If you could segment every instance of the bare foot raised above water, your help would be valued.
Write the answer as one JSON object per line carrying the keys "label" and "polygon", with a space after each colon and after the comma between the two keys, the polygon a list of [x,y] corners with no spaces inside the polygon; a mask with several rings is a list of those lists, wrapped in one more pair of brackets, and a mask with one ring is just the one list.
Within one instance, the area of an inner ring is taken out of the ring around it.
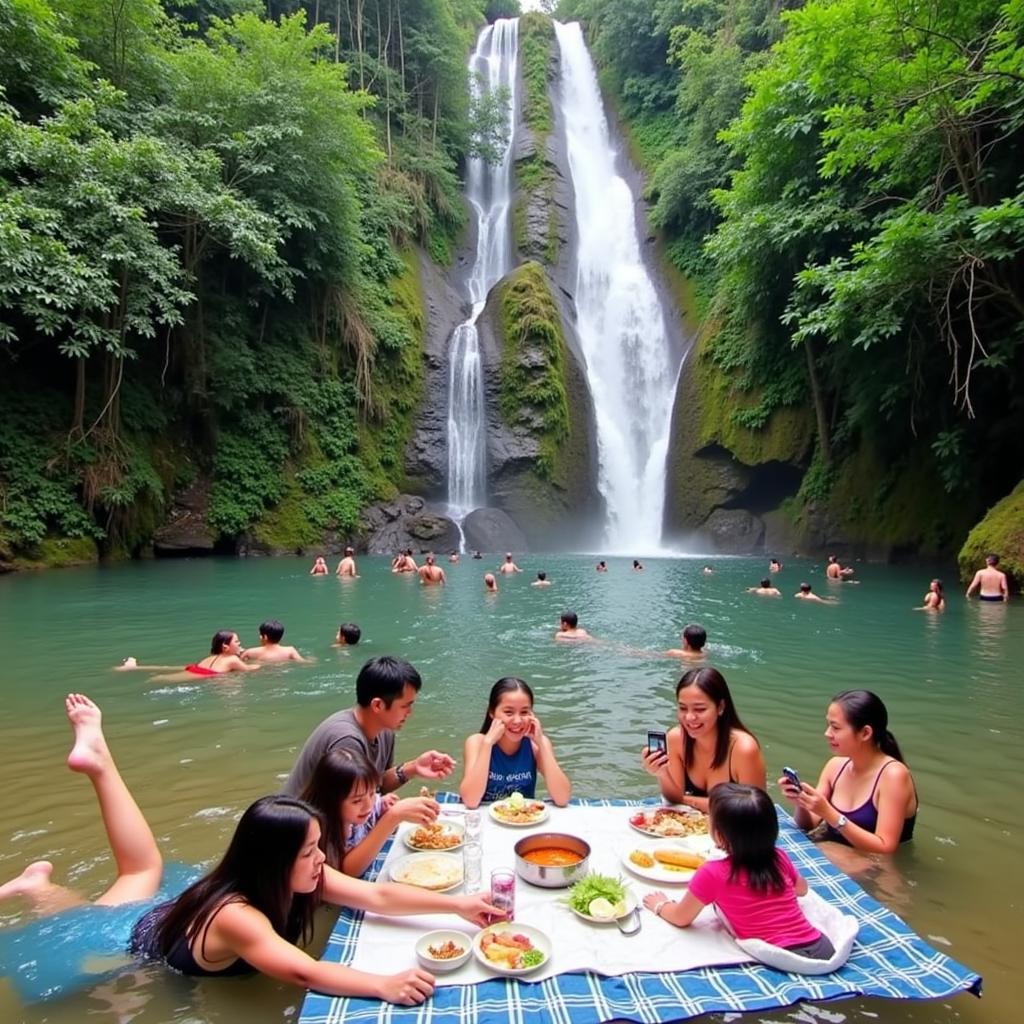
{"label": "bare foot raised above water", "polygon": [[70,770],[87,774],[95,774],[111,764],[110,754],[101,726],[102,714],[100,708],[85,695],[73,693],[67,696],[65,703],[67,715],[75,734],[75,743],[66,761]]}
{"label": "bare foot raised above water", "polygon": [[18,896],[32,896],[40,893],[51,886],[51,875],[54,867],[51,862],[43,860],[35,862],[26,867],[21,874],[0,886],[0,900],[6,899]]}

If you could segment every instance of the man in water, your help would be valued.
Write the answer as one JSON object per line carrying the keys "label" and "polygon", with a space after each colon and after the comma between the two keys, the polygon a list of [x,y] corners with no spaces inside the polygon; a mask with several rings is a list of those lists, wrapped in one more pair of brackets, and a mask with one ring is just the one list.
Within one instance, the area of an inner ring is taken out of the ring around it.
{"label": "man in water", "polygon": [[523,570],[517,566],[513,559],[512,553],[506,553],[505,560],[499,568],[499,574],[506,575],[522,572]]}
{"label": "man in water", "polygon": [[365,663],[356,678],[356,706],[335,713],[322,721],[308,738],[284,786],[284,793],[295,797],[304,790],[321,758],[332,749],[348,749],[365,757],[381,774],[381,793],[390,793],[415,777],[432,780],[443,779],[454,771],[455,761],[448,755],[435,750],[425,751],[412,760],[393,765],[395,735],[410,715],[422,684],[421,676],[410,663],[398,657],[380,656]]}
{"label": "man in water", "polygon": [[531,583],[531,586],[536,587],[546,587],[551,585],[551,581],[546,578],[546,573],[542,571],[538,571],[536,580]]}
{"label": "man in water", "polygon": [[836,603],[835,598],[823,598],[813,593],[810,583],[800,583],[799,591],[794,596],[797,598],[814,602],[828,604],[832,604]]}
{"label": "man in water", "polygon": [[597,564],[595,568],[596,572],[601,573],[608,573],[608,568],[605,560],[600,560]]}
{"label": "man in water", "polygon": [[576,613],[572,611],[567,611],[562,614],[560,618],[560,626],[558,631],[555,635],[555,639],[560,641],[579,640],[589,640],[593,639],[585,629],[578,627],[578,617]]}
{"label": "man in water", "polygon": [[484,576],[485,590],[489,593],[498,593],[498,588],[496,578],[493,573],[486,573]]}
{"label": "man in water", "polygon": [[782,597],[781,591],[772,585],[770,578],[763,578],[758,587],[747,588],[747,592],[762,596]]}
{"label": "man in water", "polygon": [[705,565],[702,571],[704,575],[708,575],[713,574],[714,570],[711,565]]}
{"label": "man in water", "polygon": [[342,578],[357,578],[358,576],[356,565],[354,558],[354,549],[351,547],[345,547],[344,556],[339,563],[336,570],[336,575]]}
{"label": "man in water", "polygon": [[836,556],[830,555],[828,558],[828,564],[826,570],[826,577],[830,580],[843,580],[844,578],[854,574],[855,570],[851,567],[845,567],[841,566]]}
{"label": "man in water", "polygon": [[309,661],[299,653],[295,647],[282,645],[280,641],[284,634],[284,626],[277,620],[268,620],[260,624],[258,629],[260,640],[260,646],[246,649],[240,653],[243,660],[260,662],[265,664],[292,661],[303,663]]}
{"label": "man in water", "polygon": [[682,633],[682,647],[678,649],[671,649],[665,652],[666,655],[693,661],[702,660],[705,655],[704,649],[707,639],[706,629],[697,624],[687,624]]}
{"label": "man in water", "polygon": [[418,569],[418,574],[423,585],[445,585],[446,581],[446,576],[444,571],[440,566],[436,565],[435,556],[431,553],[426,556],[423,566]]}
{"label": "man in water", "polygon": [[361,630],[359,626],[353,623],[346,622],[340,625],[338,631],[335,642],[336,646],[354,646],[358,644],[361,637]]}
{"label": "man in water", "polygon": [[997,568],[1000,559],[998,554],[992,553],[986,556],[986,566],[976,572],[966,592],[966,597],[970,598],[974,592],[980,588],[979,599],[987,602],[1008,601],[1008,588],[1006,574]]}

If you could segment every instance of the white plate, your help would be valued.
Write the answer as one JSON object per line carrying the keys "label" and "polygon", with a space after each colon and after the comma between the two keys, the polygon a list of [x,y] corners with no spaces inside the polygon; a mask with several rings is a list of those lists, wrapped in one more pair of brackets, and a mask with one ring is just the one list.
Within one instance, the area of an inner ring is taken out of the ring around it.
{"label": "white plate", "polygon": [[640,850],[652,857],[656,851],[677,848],[706,856],[703,850],[699,849],[682,839],[653,843],[640,843],[624,848],[621,859],[624,866],[631,872],[644,879],[662,884],[685,884],[692,878],[697,869],[686,868],[672,869],[657,861],[649,868],[634,863],[629,856],[634,850]]}
{"label": "white plate", "polygon": [[451,852],[458,849],[463,845],[465,830],[462,824],[451,819],[439,817],[435,823],[444,827],[444,831],[458,837],[458,844],[440,849],[434,849],[417,845],[411,840],[415,833],[423,826],[411,825],[403,831],[402,838],[405,845],[410,849],[420,852]]}
{"label": "white plate", "polygon": [[[501,817],[496,811],[497,807],[507,804],[507,799],[490,804],[489,813],[492,819],[500,824],[510,827],[519,828],[531,827],[545,821],[549,816],[549,808],[542,804],[542,809],[535,817],[528,821],[518,822],[509,821]],[[528,800],[527,803],[541,804],[540,800]]]}
{"label": "white plate", "polygon": [[[458,969],[471,957],[473,938],[465,933],[455,930],[439,930],[426,933],[418,939],[415,945],[415,952],[420,965],[434,973],[446,973]],[[438,947],[442,945],[449,940],[465,951],[452,959],[439,960],[429,954],[428,946]]]}
{"label": "white plate", "polygon": [[[512,922],[501,922],[482,930],[473,939],[473,952],[479,962],[486,968],[495,973],[507,976],[519,976],[531,973],[547,965],[552,957],[552,945],[550,939],[541,931],[533,926]],[[525,935],[530,941],[532,946],[544,953],[545,959],[537,965],[523,968],[514,968],[488,960],[481,948],[482,939],[487,935],[496,932],[505,932]]]}
{"label": "white plate", "polygon": [[578,910],[570,904],[567,905],[570,910],[580,918],[589,922],[597,924],[614,924],[616,921],[629,916],[638,906],[638,902],[635,896],[631,890],[626,888],[624,899],[627,908],[624,913],[615,917],[607,918],[596,917]]}
{"label": "white plate", "polygon": [[702,819],[704,826],[703,832],[690,834],[701,835],[707,834],[707,817],[698,811],[689,808],[665,805],[660,807],[631,811],[629,818],[630,827],[644,835],[657,839],[667,839],[680,840],[691,836],[666,836],[651,830],[644,825],[635,823],[634,818],[641,814],[648,818],[660,810],[669,810],[683,816]]}
{"label": "white plate", "polygon": [[[398,858],[388,866],[390,877],[394,881],[412,885],[432,891],[447,892],[461,885],[463,880],[463,861],[461,855],[437,852],[425,852],[408,854]],[[435,879],[437,884],[410,881],[409,873],[418,868],[423,873],[424,880]],[[430,865],[433,860],[437,862],[435,870],[431,870]],[[449,877],[454,880],[446,881]]]}

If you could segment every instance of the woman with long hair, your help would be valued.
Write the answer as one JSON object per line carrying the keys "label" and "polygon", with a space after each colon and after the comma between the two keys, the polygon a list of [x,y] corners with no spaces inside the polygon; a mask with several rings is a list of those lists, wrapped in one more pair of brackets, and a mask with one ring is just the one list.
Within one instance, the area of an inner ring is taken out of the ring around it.
{"label": "woman with long hair", "polygon": [[708,667],[686,671],[676,686],[678,725],[667,733],[667,753],[646,748],[641,753],[644,769],[657,778],[662,795],[669,802],[685,805],[704,812],[708,810],[708,795],[714,786],[722,782],[744,783],[764,789],[766,784],[765,764],[758,742],[741,721],[735,708],[726,680],[718,670]]}
{"label": "woman with long hair", "polygon": [[[330,994],[370,997],[408,1005],[419,1004],[433,992],[435,978],[425,970],[411,969],[388,975],[371,974],[315,959],[294,944],[309,937],[312,912],[321,900],[381,914],[454,913],[483,925],[503,914],[481,896],[453,897],[394,883],[373,884],[345,876],[324,865],[319,814],[305,802],[286,796],[263,797],[245,810],[221,863],[175,898],[151,907],[163,877],[163,863],[153,833],[117,769],[104,737],[99,707],[82,694],[69,694],[65,706],[76,740],[68,760],[69,769],[86,775],[92,784],[117,868],[117,879],[94,903],[107,908],[145,901],[131,931],[130,949],[136,954],[155,958],[186,974],[205,977],[260,972],[286,982]],[[54,912],[87,902],[51,881],[52,863],[36,862],[0,888],[0,899],[17,896],[28,898],[42,912]],[[119,950],[94,950],[99,957]]]}
{"label": "woman with long hair", "polygon": [[916,787],[898,744],[888,728],[888,712],[880,698],[868,690],[851,690],[835,695],[827,710],[825,736],[835,755],[828,760],[822,770],[816,788],[803,781],[799,786],[787,777],[778,780],[784,796],[794,803],[794,818],[798,826],[806,830],[825,823],[826,839],[849,845],[867,853],[893,853],[900,844],[912,838],[918,809]]}
{"label": "woman with long hair", "polygon": [[534,799],[538,774],[543,777],[552,800],[559,806],[567,805],[571,794],[571,783],[556,759],[552,744],[534,711],[534,695],[528,683],[516,677],[504,677],[496,682],[490,692],[487,709],[480,731],[466,738],[464,752],[464,775],[458,791],[466,807],[475,808],[482,802],[498,800],[517,792],[528,798]]}

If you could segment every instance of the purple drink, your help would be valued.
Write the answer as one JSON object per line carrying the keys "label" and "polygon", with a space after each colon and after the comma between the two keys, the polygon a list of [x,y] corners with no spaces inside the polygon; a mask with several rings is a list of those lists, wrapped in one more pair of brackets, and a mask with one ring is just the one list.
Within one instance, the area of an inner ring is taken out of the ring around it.
{"label": "purple drink", "polygon": [[490,900],[493,905],[505,911],[505,920],[512,921],[514,917],[515,899],[515,873],[509,869],[500,868],[491,871],[491,879]]}

